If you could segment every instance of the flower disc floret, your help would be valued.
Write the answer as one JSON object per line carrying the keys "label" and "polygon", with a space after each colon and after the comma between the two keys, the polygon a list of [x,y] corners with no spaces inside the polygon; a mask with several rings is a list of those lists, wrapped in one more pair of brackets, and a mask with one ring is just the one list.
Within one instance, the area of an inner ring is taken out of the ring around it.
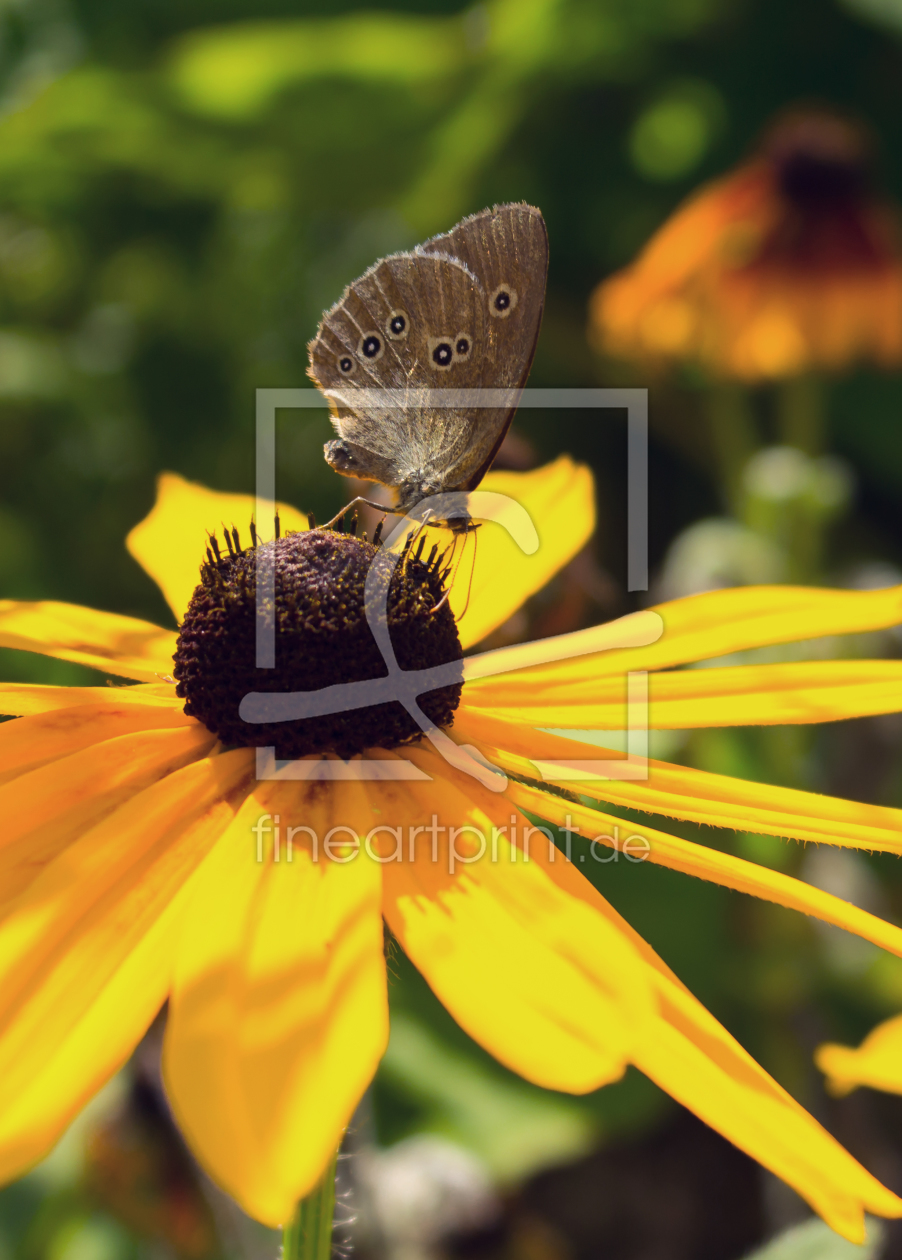
{"label": "flower disc floret", "polygon": [[[365,614],[365,584],[378,548],[366,540],[316,528],[241,551],[229,538],[230,555],[215,556],[205,565],[181,627],[173,672],[187,713],[201,721],[227,745],[275,747],[278,757],[289,758],[328,752],[347,759],[375,746],[391,749],[420,737],[422,728],[398,701],[290,722],[248,724],[239,715],[240,700],[250,692],[314,692],[331,685],[385,677],[389,672]],[[440,560],[429,563],[406,553],[395,569],[388,592],[386,617],[392,645],[402,670],[419,670],[462,659],[462,651],[454,618],[445,596]],[[275,565],[275,600],[262,602],[264,616],[275,626],[275,669],[255,668],[257,620],[257,569],[262,557]],[[438,727],[450,726],[460,698],[461,685],[455,682],[419,697],[420,708]]]}

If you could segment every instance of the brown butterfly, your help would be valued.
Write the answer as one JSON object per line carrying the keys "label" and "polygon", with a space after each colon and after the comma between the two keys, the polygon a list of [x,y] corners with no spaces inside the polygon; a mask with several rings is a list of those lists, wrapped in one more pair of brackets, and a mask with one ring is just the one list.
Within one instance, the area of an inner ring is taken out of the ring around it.
{"label": "brown butterfly", "polygon": [[[547,231],[540,211],[520,202],[480,212],[412,250],[381,259],[347,288],[338,303],[326,313],[309,348],[311,377],[329,398],[333,425],[340,437],[325,444],[325,460],[339,473],[397,488],[399,512],[407,512],[428,496],[449,491],[469,491],[478,486],[492,462],[511,423],[534,356],[543,311],[548,261]],[[510,391],[502,406],[474,407],[472,394],[459,405],[439,406],[430,391],[496,389]],[[389,400],[370,394],[369,390],[393,390]]]}

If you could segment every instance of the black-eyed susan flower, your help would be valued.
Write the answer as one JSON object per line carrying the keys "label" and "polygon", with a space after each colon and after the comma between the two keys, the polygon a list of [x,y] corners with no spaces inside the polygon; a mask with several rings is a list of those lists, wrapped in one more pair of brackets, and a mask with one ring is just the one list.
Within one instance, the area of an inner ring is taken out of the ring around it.
{"label": "black-eyed susan flower", "polygon": [[772,127],[753,158],[690,197],[657,232],[634,263],[596,288],[590,304],[590,337],[601,351],[650,361],[695,360],[719,376],[753,380],[794,376],[806,371],[837,370],[859,360],[890,367],[902,363],[902,252],[895,210],[873,192],[868,138],[851,122],[822,110],[789,113]]}
{"label": "black-eyed susan flower", "polygon": [[[721,591],[674,602],[622,622],[461,659],[459,676],[435,702],[433,719],[495,779],[489,783],[451,763],[391,708],[274,732],[234,725],[234,691],[246,685],[256,549],[236,537],[197,572],[204,530],[250,519],[252,498],[215,494],[170,475],[161,478],[156,508],[130,535],[129,548],[160,585],[181,625],[180,635],[132,618],[56,603],[0,604],[0,644],[77,661],[134,683],[102,687],[0,686],[0,709],[21,716],[0,726],[0,863],[0,1177],[12,1178],[42,1156],[93,1092],[124,1062],[164,1002],[170,1002],[163,1060],[166,1086],[178,1123],[203,1166],[256,1218],[283,1223],[320,1177],[385,1048],[388,1026],[382,919],[460,1024],[505,1065],[544,1087],[581,1093],[619,1078],[629,1062],[791,1185],[841,1234],[863,1237],[863,1211],[902,1216],[902,1205],[753,1061],[522,810],[607,845],[621,845],[618,820],[595,808],[605,802],[743,830],[898,852],[900,813],[649,761],[647,779],[609,767],[606,780],[585,772],[598,747],[546,731],[626,728],[624,675],[650,676],[650,721],[660,727],[825,721],[899,707],[900,662],[840,661],[682,671],[681,665],[757,646],[891,625],[902,618],[902,591],[841,592],[777,587]],[[592,525],[591,476],[565,459],[530,474],[492,474],[486,484],[519,500],[536,522],[542,545],[530,560],[493,527],[483,528],[468,616],[440,618],[442,574],[413,553],[387,606],[394,644],[414,662],[459,654],[502,622],[584,543]],[[266,543],[276,560],[277,689],[296,685],[314,656],[329,679],[361,677],[361,579],[375,551],[369,542],[320,530],[284,506],[282,544]],[[623,850],[816,916],[902,954],[902,930],[791,877],[649,828],[624,829]],[[258,780],[256,747],[264,735],[295,767]],[[331,778],[296,778],[298,765],[335,767]],[[403,766],[396,777],[360,778],[387,765]],[[458,612],[467,593],[453,589],[450,607]]]}

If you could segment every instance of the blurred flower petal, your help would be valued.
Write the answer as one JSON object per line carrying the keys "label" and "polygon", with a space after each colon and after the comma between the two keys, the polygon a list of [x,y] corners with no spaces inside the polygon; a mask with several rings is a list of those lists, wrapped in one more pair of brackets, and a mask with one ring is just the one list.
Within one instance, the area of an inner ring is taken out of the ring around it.
{"label": "blurred flower petal", "polygon": [[815,1054],[816,1064],[827,1077],[827,1086],[833,1094],[842,1095],[862,1085],[892,1093],[902,1093],[902,1014],[885,1021],[872,1030],[857,1049],[834,1044],[823,1044]]}

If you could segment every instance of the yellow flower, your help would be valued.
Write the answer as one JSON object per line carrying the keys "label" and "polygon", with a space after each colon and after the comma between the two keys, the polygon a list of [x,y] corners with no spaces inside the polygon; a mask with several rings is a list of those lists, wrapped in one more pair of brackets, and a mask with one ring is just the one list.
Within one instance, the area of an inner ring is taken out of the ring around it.
{"label": "yellow flower", "polygon": [[783,117],[768,133],[758,153],[731,173],[696,192],[657,232],[634,264],[597,287],[590,305],[590,336],[600,351],[654,361],[694,359],[721,375],[751,380],[789,376],[811,369],[837,370],[863,358],[887,366],[902,363],[902,261],[895,212],[871,191],[868,142],[853,124],[825,112],[808,110]]}
{"label": "yellow flower", "polygon": [[[624,628],[604,626],[493,653],[463,660],[463,695],[450,731],[510,777],[500,793],[450,765],[429,742],[363,751],[362,761],[405,760],[416,778],[383,781],[255,779],[255,748],[225,746],[184,708],[170,680],[177,634],[135,619],[57,603],[0,603],[0,644],[82,663],[137,683],[113,688],[0,684],[0,711],[24,716],[0,726],[0,793],[3,817],[0,937],[0,1178],[14,1177],[43,1155],[92,1093],[124,1062],[165,1000],[170,1003],[163,1062],[167,1091],[185,1136],[208,1172],[256,1218],[278,1224],[316,1183],[384,1050],[388,1028],[382,918],[457,1021],[504,1064],[542,1086],[579,1093],[614,1081],[629,1062],[791,1185],[841,1234],[861,1239],[864,1211],[902,1216],[902,1206],[743,1051],[561,852],[534,834],[527,855],[524,810],[609,845],[621,822],[542,782],[573,783],[573,762],[599,758],[599,748],[540,729],[624,728],[624,673],[650,670],[651,722],[659,727],[824,721],[899,708],[902,662],[846,661],[683,670],[683,664],[767,644],[890,626],[902,618],[900,590],[855,593],[785,587],[729,590],[676,601],[628,622],[641,645],[659,614],[665,631],[655,643],[609,650]],[[581,797],[726,827],[898,852],[900,813],[651,761],[648,779],[578,781]],[[461,623],[464,648],[482,639],[584,544],[593,524],[591,476],[564,458],[532,474],[491,474],[485,485],[518,498],[538,525],[542,546],[528,559],[495,527],[482,528],[470,611]],[[171,475],[161,477],[157,506],[129,537],[129,548],[160,585],[180,622],[197,583],[197,546],[204,528],[250,519],[253,499],[209,492]],[[638,829],[649,860],[812,914],[902,955],[902,931],[799,880],[650,828]],[[327,861],[312,845],[337,827],[342,837]],[[282,528],[304,530],[306,519],[283,505]],[[432,816],[439,838],[413,844]],[[258,854],[261,818],[269,818],[269,844]],[[466,847],[490,834],[492,854]],[[300,827],[289,862],[286,826]],[[393,855],[392,828],[403,829],[404,845]]]}

